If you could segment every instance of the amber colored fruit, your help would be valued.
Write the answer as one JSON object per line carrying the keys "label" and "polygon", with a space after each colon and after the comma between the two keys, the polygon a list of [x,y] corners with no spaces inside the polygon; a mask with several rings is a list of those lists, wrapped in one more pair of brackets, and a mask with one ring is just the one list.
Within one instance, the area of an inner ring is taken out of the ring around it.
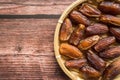
{"label": "amber colored fruit", "polygon": [[86,4],[82,4],[81,8],[79,10],[81,13],[87,16],[92,17],[99,17],[101,14],[100,10],[99,10],[92,5],[90,4],[84,3]]}
{"label": "amber colored fruit", "polygon": [[68,40],[70,36],[73,31],[72,24],[69,18],[66,18],[63,23],[60,31],[60,40],[63,41],[67,41]]}
{"label": "amber colored fruit", "polygon": [[74,12],[73,10],[70,14],[70,19],[75,22],[79,24],[82,24],[88,26],[86,25],[90,25],[90,22],[88,18],[79,12],[74,10]]}
{"label": "amber colored fruit", "polygon": [[94,36],[89,37],[83,40],[81,40],[78,46],[79,49],[86,50],[92,47],[93,46],[99,41],[100,37],[98,35],[94,35]]}
{"label": "amber colored fruit", "polygon": [[93,68],[87,65],[85,66],[81,68],[80,67],[80,71],[81,71],[83,75],[85,80],[92,80],[90,79],[94,80],[98,80],[98,79],[101,75],[101,73]]}
{"label": "amber colored fruit", "polygon": [[105,22],[103,23],[108,23],[112,24],[116,26],[120,26],[120,18],[115,16],[109,15],[103,15],[100,17],[100,21]]}
{"label": "amber colored fruit", "polygon": [[58,50],[60,50],[60,54],[74,59],[82,58],[83,57],[83,53],[77,48],[76,47],[71,45],[67,43],[63,43],[60,45],[60,49]]}
{"label": "amber colored fruit", "polygon": [[84,30],[85,26],[81,24],[73,31],[73,32],[70,37],[69,42],[70,43],[74,45],[78,45],[79,41],[83,38],[84,32]]}

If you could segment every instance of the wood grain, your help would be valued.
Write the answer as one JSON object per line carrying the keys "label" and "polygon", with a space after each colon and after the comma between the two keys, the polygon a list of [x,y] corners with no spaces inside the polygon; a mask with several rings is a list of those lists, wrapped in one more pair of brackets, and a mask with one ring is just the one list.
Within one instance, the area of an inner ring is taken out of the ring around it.
{"label": "wood grain", "polygon": [[57,63],[54,55],[53,44],[53,39],[55,27],[56,27],[57,19],[50,19],[52,20],[46,19],[4,19],[0,19],[0,80],[69,80],[65,74],[64,74],[60,68]]}
{"label": "wood grain", "polygon": [[0,80],[69,80],[69,79],[60,68],[55,58],[54,54],[53,43],[54,33],[58,19],[61,14],[71,3],[75,1],[76,0],[0,0]]}
{"label": "wood grain", "polygon": [[21,1],[15,0],[0,0],[0,14],[9,15],[9,14],[12,15],[29,15],[33,14],[31,15],[42,14],[61,14],[68,6],[70,4],[76,0],[56,0],[58,1],[54,0],[19,0]]}

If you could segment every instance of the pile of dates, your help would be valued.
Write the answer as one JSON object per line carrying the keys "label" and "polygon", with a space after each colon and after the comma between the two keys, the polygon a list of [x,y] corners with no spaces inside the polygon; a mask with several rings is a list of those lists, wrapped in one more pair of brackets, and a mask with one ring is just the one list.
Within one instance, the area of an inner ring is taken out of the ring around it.
{"label": "pile of dates", "polygon": [[[59,50],[61,55],[65,57],[67,57],[65,61],[65,65],[69,70],[72,69],[77,69],[81,73],[84,80],[112,80],[116,78],[120,73],[120,59],[118,58],[120,55],[120,1],[111,0],[103,1],[102,0],[99,2],[95,2],[89,1],[85,2],[77,7],[73,10],[72,10],[64,21],[61,27],[59,36],[60,44]],[[96,0],[92,0],[94,1]]]}

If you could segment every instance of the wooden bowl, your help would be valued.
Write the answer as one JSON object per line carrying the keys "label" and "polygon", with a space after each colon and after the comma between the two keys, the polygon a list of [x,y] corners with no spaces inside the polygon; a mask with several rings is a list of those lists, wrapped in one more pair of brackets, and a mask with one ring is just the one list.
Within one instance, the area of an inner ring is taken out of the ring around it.
{"label": "wooden bowl", "polygon": [[77,1],[71,4],[63,13],[58,21],[58,24],[57,24],[54,36],[54,46],[55,56],[57,60],[58,63],[62,69],[65,73],[65,74],[69,76],[69,78],[71,78],[73,80],[83,80],[77,72],[76,73],[68,70],[65,66],[64,63],[64,61],[59,52],[59,32],[62,24],[64,20],[73,9],[79,5],[86,1],[87,0],[77,0]]}

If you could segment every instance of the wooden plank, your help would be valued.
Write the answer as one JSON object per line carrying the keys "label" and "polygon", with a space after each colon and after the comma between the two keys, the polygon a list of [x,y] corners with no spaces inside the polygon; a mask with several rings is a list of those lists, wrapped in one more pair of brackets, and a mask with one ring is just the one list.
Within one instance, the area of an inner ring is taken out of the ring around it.
{"label": "wooden plank", "polygon": [[[2,49],[0,49],[0,51],[6,49],[4,50],[9,49],[9,51],[7,52],[11,53],[11,51],[15,49],[11,48],[16,46],[16,50],[19,45],[21,48],[23,44],[25,48],[26,47],[32,51],[32,49],[33,48],[35,49],[36,48],[43,49],[46,48],[47,50],[51,50],[53,51],[52,47],[47,47],[49,46],[53,46],[52,44],[48,44],[49,42],[53,42],[53,40],[54,30],[57,23],[57,19],[55,20],[50,19],[52,20],[42,19],[43,20],[35,19],[27,19],[25,20],[21,19],[17,20],[13,19],[9,20],[2,20],[1,18],[0,23],[0,37],[1,35],[0,43],[1,43],[0,47],[2,47]],[[26,50],[24,48],[22,49],[27,52],[30,50]],[[22,43],[21,44],[21,45],[18,44]],[[46,43],[47,45],[47,46],[45,45]],[[30,45],[31,47],[32,45],[32,47],[31,49]],[[0,54],[2,54],[1,52]],[[7,46],[9,47],[6,47]],[[42,48],[41,47],[42,45]]]}
{"label": "wooden plank", "polygon": [[55,28],[57,23],[57,19],[0,19],[0,80],[69,80],[69,79],[62,71],[57,63],[54,55],[53,42]]}
{"label": "wooden plank", "polygon": [[75,1],[76,0],[63,0],[65,1],[61,0],[57,0],[59,1],[53,0],[18,0],[20,1],[16,0],[0,0],[0,14],[11,15],[29,15],[33,14],[31,15],[40,14],[61,14],[71,3]]}

